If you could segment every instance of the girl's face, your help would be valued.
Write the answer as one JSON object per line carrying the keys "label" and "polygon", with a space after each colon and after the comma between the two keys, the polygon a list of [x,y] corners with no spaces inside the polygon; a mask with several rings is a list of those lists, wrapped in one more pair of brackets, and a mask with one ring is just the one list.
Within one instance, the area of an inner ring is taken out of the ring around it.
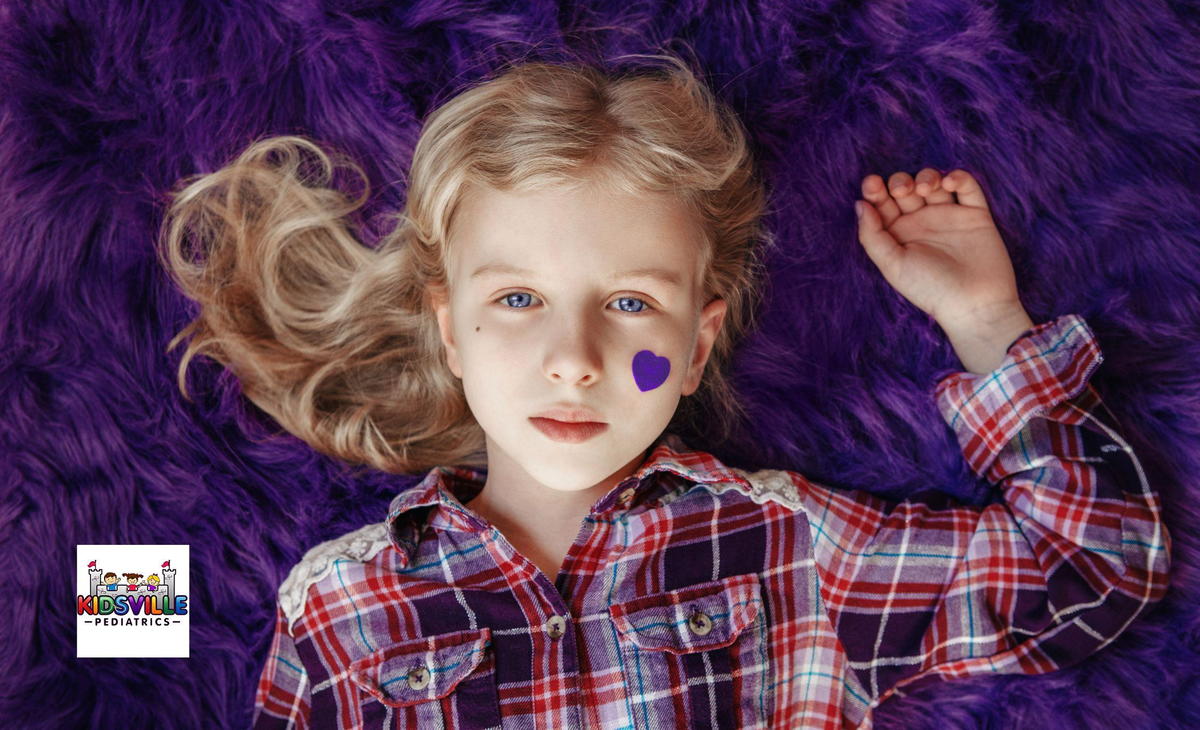
{"label": "girl's face", "polygon": [[[460,204],[452,225],[449,268],[450,295],[433,291],[433,301],[450,370],[462,380],[467,402],[486,435],[489,464],[511,464],[542,484],[558,490],[576,491],[597,485],[623,467],[631,472],[639,457],[667,426],[682,396],[696,391],[727,306],[717,298],[698,311],[701,242],[697,225],[680,202],[666,195],[630,195],[586,187],[575,191],[554,188],[516,193],[473,187]],[[530,419],[551,407],[572,405],[590,409],[607,428],[583,442],[554,441]]]}

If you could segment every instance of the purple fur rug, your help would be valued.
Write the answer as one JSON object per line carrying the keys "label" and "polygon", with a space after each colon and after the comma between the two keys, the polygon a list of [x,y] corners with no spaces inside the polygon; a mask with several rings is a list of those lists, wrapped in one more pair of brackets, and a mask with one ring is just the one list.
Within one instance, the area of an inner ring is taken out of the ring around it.
{"label": "purple fur rug", "polygon": [[[404,201],[403,178],[423,115],[465,83],[507,58],[557,59],[562,48],[596,57],[691,47],[716,90],[744,117],[774,196],[770,225],[779,237],[761,329],[744,343],[734,367],[758,428],[735,443],[712,444],[701,428],[684,438],[737,466],[796,469],[819,481],[899,498],[933,484],[968,501],[983,497],[934,406],[932,384],[959,364],[938,326],[891,290],[857,243],[852,207],[864,174],[964,167],[980,177],[1013,257],[1025,306],[1037,323],[1071,311],[1086,317],[1106,358],[1093,380],[1163,495],[1175,551],[1170,596],[1115,643],[1080,666],[1043,676],[983,678],[944,683],[879,709],[879,726],[914,728],[1200,728],[1200,579],[1196,575],[1200,449],[1200,13],[1196,3],[1158,0],[830,2],[510,2],[228,2],[0,2],[0,572],[11,579],[0,612],[0,725],[16,728],[234,728],[248,725],[255,687],[271,635],[275,588],[309,546],[383,517],[388,502],[411,478],[350,472],[291,437],[268,441],[272,426],[240,397],[236,381],[208,361],[196,361],[188,377],[196,402],[185,402],[174,384],[179,353],[163,351],[190,311],[158,267],[151,247],[168,191],[179,177],[216,169],[259,134],[303,133],[358,159],[370,177],[372,195],[362,236],[371,243]],[[75,654],[75,545],[82,543],[189,543],[193,576],[191,654],[187,659],[76,659]]]}

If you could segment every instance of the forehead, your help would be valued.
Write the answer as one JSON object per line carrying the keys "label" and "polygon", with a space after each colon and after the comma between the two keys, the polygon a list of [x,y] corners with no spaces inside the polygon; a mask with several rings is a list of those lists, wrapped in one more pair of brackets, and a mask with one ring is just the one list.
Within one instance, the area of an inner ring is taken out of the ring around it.
{"label": "forehead", "polygon": [[656,279],[666,285],[689,286],[698,271],[703,242],[699,221],[679,198],[663,193],[628,193],[587,185],[576,188],[548,187],[522,191],[502,191],[476,186],[465,193],[455,214],[450,237],[456,277],[464,281],[498,275],[560,276],[611,279],[618,275],[630,278]]}

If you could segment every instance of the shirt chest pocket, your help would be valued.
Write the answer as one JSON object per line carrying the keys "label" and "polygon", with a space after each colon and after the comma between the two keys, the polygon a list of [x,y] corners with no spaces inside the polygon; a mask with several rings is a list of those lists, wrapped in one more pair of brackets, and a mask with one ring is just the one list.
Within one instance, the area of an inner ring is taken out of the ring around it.
{"label": "shirt chest pocket", "polygon": [[501,723],[495,680],[495,668],[490,628],[482,628],[408,639],[383,647],[368,655],[352,662],[349,667],[349,679],[360,691],[363,728],[426,728],[430,727],[497,728]]}
{"label": "shirt chest pocket", "polygon": [[621,661],[635,727],[643,729],[669,727],[740,728],[766,725],[771,707],[769,658],[759,578],[754,574],[744,574],[641,597],[609,606],[610,615],[616,627],[621,650]]}

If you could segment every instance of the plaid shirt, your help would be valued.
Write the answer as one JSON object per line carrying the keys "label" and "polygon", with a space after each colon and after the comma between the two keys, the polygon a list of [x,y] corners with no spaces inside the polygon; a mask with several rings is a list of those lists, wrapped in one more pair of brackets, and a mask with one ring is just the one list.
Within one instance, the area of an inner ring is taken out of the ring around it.
{"label": "plaid shirt", "polygon": [[1107,645],[1167,589],[1170,541],[1142,467],[1087,381],[1102,359],[1092,332],[1078,315],[1065,315],[1024,332],[991,374],[952,373],[936,383],[935,400],[974,472],[998,487],[996,501],[976,509],[945,498],[895,503],[861,492],[826,488],[793,471],[735,469],[665,433],[640,469],[593,506],[553,582],[466,505],[486,480],[483,471],[441,466],[393,500],[387,519],[311,549],[281,585],[274,636],[256,694],[255,728],[456,728],[871,727],[871,710],[886,699],[943,679],[993,673],[1042,673],[1072,664]]}

